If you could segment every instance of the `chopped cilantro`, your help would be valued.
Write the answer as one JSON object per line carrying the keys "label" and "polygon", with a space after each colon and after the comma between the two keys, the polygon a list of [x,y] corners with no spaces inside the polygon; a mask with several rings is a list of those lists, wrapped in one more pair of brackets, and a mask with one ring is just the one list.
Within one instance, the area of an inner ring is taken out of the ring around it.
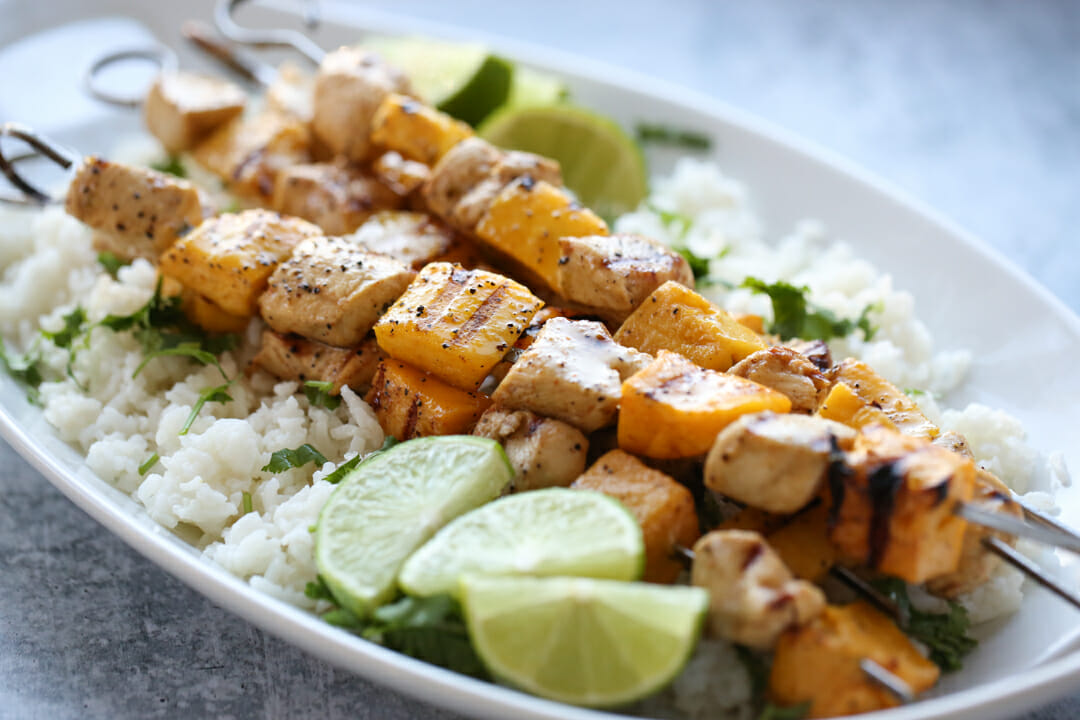
{"label": "chopped cilantro", "polygon": [[131,262],[123,260],[113,253],[109,251],[103,251],[98,254],[97,261],[112,278],[116,280],[118,271],[122,267],[130,264]]}
{"label": "chopped cilantro", "polygon": [[306,597],[316,600],[325,600],[330,602],[334,602],[333,596],[329,589],[326,585],[321,576],[317,576],[315,581],[308,582],[305,587],[304,593]]}
{"label": "chopped cilantro", "polygon": [[159,462],[160,458],[159,454],[155,452],[145,461],[138,467],[138,473],[140,476],[144,476]]}
{"label": "chopped cilantro", "polygon": [[801,720],[806,717],[809,711],[811,703],[807,702],[801,704],[790,706],[779,706],[769,702],[764,707],[757,720]]}
{"label": "chopped cilantro", "polygon": [[657,215],[663,225],[674,234],[677,240],[683,240],[693,224],[693,220],[688,216],[679,212],[662,208],[650,202],[646,204],[647,209]]}
{"label": "chopped cilantro", "polygon": [[795,286],[783,281],[769,284],[755,277],[747,277],[740,286],[770,297],[774,318],[768,330],[784,340],[795,338],[826,341],[838,337],[845,337],[857,329],[862,331],[867,340],[871,340],[877,329],[870,323],[869,312],[879,310],[877,305],[868,305],[856,320],[839,318],[830,310],[813,306],[807,301],[808,288]]}
{"label": "chopped cilantro", "polygon": [[960,604],[950,601],[948,613],[930,613],[921,611],[914,607],[908,595],[906,583],[898,578],[886,578],[874,582],[874,586],[897,604],[902,618],[901,627],[908,635],[926,645],[930,651],[930,659],[946,672],[958,671],[962,666],[962,658],[977,646],[977,641],[967,636],[970,621],[966,610]]}
{"label": "chopped cilantro", "polygon": [[336,468],[330,475],[326,476],[325,480],[333,484],[337,484],[362,462],[366,461],[386,451],[400,442],[392,436],[386,436],[381,447],[366,456],[362,457],[358,455],[343,463]]}
{"label": "chopped cilantro", "polygon": [[341,397],[330,394],[333,387],[333,383],[328,381],[305,381],[303,391],[311,406],[316,407],[324,407],[328,409],[333,410],[339,407],[341,403]]}
{"label": "chopped cilantro", "polygon": [[232,401],[233,398],[227,393],[228,389],[235,381],[235,379],[229,381],[223,385],[207,388],[200,392],[199,396],[183,426],[179,434],[182,436],[187,434],[205,404],[209,402],[216,402],[223,403]]}
{"label": "chopped cilantro", "polygon": [[158,357],[173,356],[183,356],[188,357],[201,365],[213,365],[221,374],[224,379],[228,380],[228,376],[218,360],[216,355],[201,348],[199,343],[187,341],[173,347],[160,348],[147,353],[142,361],[133,373],[132,378],[137,377],[150,361]]}
{"label": "chopped cilantro", "polygon": [[673,128],[667,125],[648,123],[638,123],[635,129],[638,141],[643,144],[652,143],[670,145],[682,148],[698,150],[709,150],[712,145],[712,140],[708,135],[694,131]]}
{"label": "chopped cilantro", "polygon": [[246,491],[242,491],[242,508],[245,515],[253,512],[253,499],[251,494]]}
{"label": "chopped cilantro", "polygon": [[676,251],[687,261],[695,280],[700,280],[706,277],[709,273],[709,260],[695,255],[692,251],[687,248],[681,248]]}
{"label": "chopped cilantro", "polygon": [[361,631],[363,637],[413,657],[474,677],[486,677],[485,669],[471,644],[460,607],[448,594],[421,598],[403,597],[394,603],[377,608]]}
{"label": "chopped cilantro", "polygon": [[69,313],[63,317],[64,325],[62,329],[54,332],[45,330],[41,331],[42,336],[50,341],[59,348],[70,349],[76,340],[81,336],[87,320],[86,312],[81,306],[77,306]]}
{"label": "chopped cilantro", "polygon": [[155,170],[182,178],[187,177],[187,172],[179,156],[175,155],[171,155],[163,160],[151,163],[150,167]]}
{"label": "chopped cilantro", "polygon": [[310,444],[306,443],[295,449],[283,449],[276,451],[272,454],[270,462],[261,468],[262,472],[280,473],[293,468],[298,468],[310,463],[315,463],[320,466],[327,462],[327,458]]}
{"label": "chopped cilantro", "polygon": [[0,339],[0,362],[9,375],[25,386],[28,400],[33,404],[40,404],[40,395],[38,389],[44,378],[42,372],[42,359],[39,351],[32,349],[23,355],[10,355],[7,351],[2,339]]}

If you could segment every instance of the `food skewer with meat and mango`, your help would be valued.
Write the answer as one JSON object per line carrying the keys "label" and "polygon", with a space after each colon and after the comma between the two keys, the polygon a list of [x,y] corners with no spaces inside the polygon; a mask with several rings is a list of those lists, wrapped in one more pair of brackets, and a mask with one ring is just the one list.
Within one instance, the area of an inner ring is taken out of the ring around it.
{"label": "food skewer with meat and mango", "polygon": [[[562,186],[558,163],[536,155],[499,149],[415,96],[405,75],[361,47],[327,53],[314,78],[283,71],[258,110],[246,109],[244,93],[224,81],[177,73],[162,74],[143,104],[147,125],[170,153],[186,152],[249,208],[223,213],[196,184],[150,169],[88,157],[79,164],[66,195],[66,211],[93,229],[97,248],[124,263],[140,257],[157,264],[160,279],[155,301],[183,313],[176,322],[211,334],[240,332],[256,321],[265,325],[253,365],[281,378],[310,383],[333,397],[344,387],[364,392],[386,434],[403,443],[351,468],[322,514],[316,548],[322,580],[314,589],[339,607],[334,617],[360,626],[400,593],[461,603],[480,671],[541,695],[586,705],[619,705],[654,691],[671,679],[693,649],[702,615],[706,633],[739,644],[756,663],[771,663],[763,698],[819,718],[886,708],[936,685],[941,667],[953,669],[970,643],[955,616],[938,618],[942,637],[910,636],[869,602],[850,602],[826,582],[834,567],[904,592],[904,582],[948,599],[988,581],[1000,560],[983,541],[1012,542],[1012,537],[963,519],[960,506],[1022,518],[1023,510],[996,476],[976,467],[962,437],[935,428],[909,397],[859,360],[833,361],[826,343],[768,336],[759,317],[732,315],[694,291],[694,275],[684,256],[644,236],[617,234]],[[382,502],[405,487],[443,503],[441,516],[394,543],[376,537],[378,568],[339,553]],[[612,602],[623,602],[627,636],[650,631],[648,617],[667,613],[673,626],[653,629],[659,663],[649,678],[635,676],[634,660],[611,667],[626,638],[605,636],[593,626]],[[536,615],[535,631],[576,645],[578,652],[523,661],[524,639],[508,653],[498,600],[524,593],[541,599],[517,609],[517,632]],[[212,362],[212,343],[185,340],[156,350]],[[578,624],[568,637],[541,618],[559,602]],[[477,542],[495,528],[530,540],[505,541]],[[536,666],[557,657],[578,663],[553,674]],[[726,517],[706,528],[704,506],[722,506]],[[440,468],[440,458],[459,458],[456,469]],[[588,537],[573,546],[555,534]],[[680,555],[693,557],[688,578]]]}

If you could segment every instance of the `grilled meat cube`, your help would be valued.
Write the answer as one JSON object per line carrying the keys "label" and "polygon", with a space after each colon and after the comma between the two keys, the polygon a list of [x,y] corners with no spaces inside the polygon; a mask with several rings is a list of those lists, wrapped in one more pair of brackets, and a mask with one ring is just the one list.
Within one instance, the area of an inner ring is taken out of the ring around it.
{"label": "grilled meat cube", "polygon": [[614,336],[617,342],[653,354],[663,349],[678,353],[706,369],[726,371],[736,362],[765,347],[765,343],[751,330],[738,322],[730,315],[694,291],[677,282],[668,281],[655,290],[625,321]]}
{"label": "grilled meat cube", "polygon": [[830,539],[847,559],[916,584],[957,571],[968,522],[953,514],[957,503],[969,502],[974,492],[976,468],[971,460],[934,445],[927,440],[906,436],[881,426],[870,426],[857,437],[855,448],[847,457],[848,469],[834,468],[829,474],[830,493],[834,503]]}
{"label": "grilled meat cube", "polygon": [[510,492],[521,492],[549,487],[567,487],[585,471],[588,441],[584,434],[572,426],[558,420],[542,417],[529,411],[511,410],[492,405],[482,416],[473,431],[473,435],[493,439],[502,444],[515,471],[515,476],[510,485]]}
{"label": "grilled meat cube", "polygon": [[742,416],[717,435],[706,460],[704,480],[707,487],[741,503],[772,513],[787,514],[794,513],[808,504],[819,490],[837,453],[853,449],[856,433],[844,425],[819,418],[796,415],[782,415],[767,412]]}
{"label": "grilled meat cube", "polygon": [[247,210],[240,213],[223,215],[206,220],[175,244],[160,257],[160,268],[162,273],[179,281],[186,287],[200,294],[232,315],[248,317],[256,312],[258,299],[266,288],[268,279],[280,262],[288,257],[303,239],[322,235],[319,228],[303,220],[284,217],[274,212],[263,210]]}
{"label": "grilled meat cube", "polygon": [[[1001,557],[987,550],[983,542],[987,537],[993,537],[1014,546],[1017,537],[969,522],[963,538],[963,544],[957,568],[954,572],[931,579],[926,585],[928,592],[951,599],[969,592],[988,581],[1001,564]],[[985,510],[1009,514],[1021,520],[1024,514],[1019,504],[1013,500],[1011,490],[989,471],[977,468],[974,490],[971,503]]]}
{"label": "grilled meat cube", "polygon": [[391,93],[382,102],[372,118],[371,131],[371,140],[374,144],[399,153],[407,159],[430,165],[434,164],[454,146],[473,134],[472,129],[465,123],[407,96]]}
{"label": "grilled meat cube", "polygon": [[[946,431],[941,433],[932,440],[933,444],[944,448],[965,457],[973,458],[973,455],[964,436],[954,431]],[[996,483],[1000,483],[1000,480],[995,479]],[[1007,491],[1007,486],[1004,487]]]}
{"label": "grilled meat cube", "polygon": [[525,175],[507,184],[495,197],[475,228],[475,233],[484,243],[517,262],[554,290],[558,290],[561,252],[559,239],[568,236],[596,236],[609,234],[606,223],[592,211],[584,208],[563,189],[549,183]]}
{"label": "grilled meat cube", "polygon": [[147,94],[143,106],[144,120],[148,129],[158,139],[168,152],[175,154],[193,148],[214,130],[243,113],[247,98],[239,87],[222,79],[185,72],[167,71],[158,75]]}
{"label": "grilled meat cube", "polygon": [[741,530],[715,530],[700,538],[693,547],[694,557],[690,582],[709,591],[708,631],[715,636],[761,650],[771,649],[782,632],[792,627],[806,623],[821,613],[825,605],[824,593],[811,583],[796,579],[777,554],[758,533]]}
{"label": "grilled meat cube", "polygon": [[273,199],[273,208],[282,213],[306,219],[321,227],[327,235],[342,235],[353,232],[377,211],[398,209],[403,203],[403,198],[373,176],[339,162],[295,165],[281,170],[277,177]]}
{"label": "grilled meat cube", "polygon": [[[833,365],[831,352],[826,342],[822,340],[809,340],[793,339],[786,342],[785,346],[790,348],[803,355],[809,360],[823,373],[828,373]],[[763,333],[763,329],[758,329],[757,332]]]}
{"label": "grilled meat cube", "polygon": [[424,213],[401,211],[382,211],[374,214],[347,238],[353,243],[370,252],[383,254],[396,259],[417,270],[444,257],[458,242],[450,230]]}
{"label": "grilled meat cube", "polygon": [[278,173],[283,169],[310,161],[311,137],[306,125],[292,116],[267,111],[253,117],[239,117],[221,127],[194,149],[193,156],[202,166],[222,179],[233,193],[267,206],[272,200]]}
{"label": "grilled meat cube", "polygon": [[649,295],[665,282],[671,280],[693,288],[694,278],[688,263],[682,256],[659,243],[643,236],[623,233],[609,236],[563,237],[558,240],[561,253],[557,267],[557,290],[564,298],[594,309],[608,321],[618,324],[625,320]]}
{"label": "grilled meat cube", "polygon": [[375,331],[380,345],[390,356],[407,362],[461,389],[475,389],[508,351],[543,303],[523,286],[503,276],[481,270],[466,270],[458,266],[440,262],[427,265],[402,296],[378,322]]}
{"label": "grilled meat cube", "polygon": [[490,404],[490,399],[480,393],[457,389],[416,368],[395,360],[388,359],[380,362],[366,399],[373,409],[383,430],[386,434],[402,440],[434,435],[468,434]]}
{"label": "grilled meat cube", "polygon": [[728,370],[729,374],[745,378],[782,393],[791,400],[791,413],[814,413],[827,396],[831,384],[822,372],[809,359],[792,349],[780,346],[774,346],[755,352],[737,363]]}
{"label": "grilled meat cube", "polygon": [[385,98],[392,93],[411,95],[410,81],[399,70],[387,64],[377,55],[357,47],[342,47],[326,55],[318,70],[314,87],[312,127],[315,135],[335,154],[353,162],[361,163],[368,159],[372,148],[370,137],[374,115]]}
{"label": "grilled meat cube", "polygon": [[570,487],[601,492],[621,502],[635,516],[642,528],[646,561],[643,580],[658,583],[673,583],[681,573],[684,567],[675,554],[675,546],[691,547],[700,535],[698,518],[691,493],[683,486],[662,472],[650,468],[634,457],[620,450],[612,450],[601,457]]}
{"label": "grilled meat cube", "polygon": [[155,261],[160,253],[172,246],[177,240],[203,221],[204,210],[199,191],[189,182],[148,169],[111,162],[92,156],[85,159],[77,169],[67,192],[65,208],[66,212],[100,233],[99,249],[111,251],[126,261],[139,257]]}
{"label": "grilled meat cube", "polygon": [[605,327],[597,322],[552,318],[545,323],[533,343],[512,366],[493,394],[493,400],[508,408],[530,410],[541,415],[560,419],[588,433],[612,423],[619,406],[622,381],[649,361],[649,357],[613,342]]}
{"label": "grilled meat cube", "polygon": [[940,432],[921,411],[912,399],[862,362],[848,357],[832,370],[834,386],[819,411],[822,416],[859,428],[871,424],[881,424],[911,436],[932,439]]}
{"label": "grilled meat cube", "polygon": [[314,78],[292,62],[287,61],[278,66],[276,78],[267,88],[265,94],[265,101],[268,109],[286,116],[295,118],[304,123],[310,123],[313,113]]}
{"label": "grilled meat cube", "polygon": [[781,394],[751,381],[702,368],[676,353],[661,350],[651,363],[623,383],[621,394],[622,400],[618,423],[619,446],[630,452],[658,459],[690,458],[705,454],[711,448],[718,433],[741,416],[768,410],[784,413],[790,409],[790,401]]}
{"label": "grilled meat cube", "polygon": [[513,180],[527,176],[536,181],[545,181],[556,187],[561,184],[561,176],[557,162],[530,153],[501,151],[483,140],[471,136],[449,150],[432,169],[430,177],[421,190],[425,202],[430,210],[457,229],[470,234],[504,187]]}
{"label": "grilled meat cube", "polygon": [[773,702],[784,705],[810,704],[807,718],[829,718],[895,707],[900,702],[891,693],[873,680],[862,670],[860,664],[863,659],[870,659],[899,677],[916,693],[924,692],[935,685],[940,673],[937,666],[922,655],[903,632],[886,616],[866,603],[859,602],[844,606],[827,606],[820,616],[803,626],[784,633],[777,644],[770,673],[768,694]]}
{"label": "grilled meat cube", "polygon": [[401,197],[408,197],[418,193],[425,182],[430,178],[431,172],[430,168],[422,163],[406,159],[399,153],[391,151],[380,154],[372,164],[372,170],[379,179]]}
{"label": "grilled meat cube", "polygon": [[366,252],[345,238],[313,237],[298,243],[290,256],[280,264],[269,278],[267,289],[258,300],[261,316],[271,328],[280,333],[292,333],[338,347],[352,347],[360,343],[386,309],[403,293],[416,274],[411,268],[388,256]]}
{"label": "grilled meat cube", "polygon": [[331,395],[338,395],[343,386],[347,386],[355,392],[364,392],[369,388],[382,355],[373,337],[369,337],[354,348],[337,348],[294,335],[284,335],[268,329],[263,331],[261,345],[252,362],[278,378],[285,380],[332,382]]}

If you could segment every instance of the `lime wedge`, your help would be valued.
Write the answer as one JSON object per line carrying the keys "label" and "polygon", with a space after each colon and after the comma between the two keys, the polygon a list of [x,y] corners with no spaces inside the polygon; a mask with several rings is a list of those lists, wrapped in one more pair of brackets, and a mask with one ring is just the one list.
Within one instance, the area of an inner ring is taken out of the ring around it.
{"label": "lime wedge", "polygon": [[566,186],[576,194],[582,203],[606,218],[611,218],[635,208],[647,195],[647,172],[643,156],[637,144],[611,119],[579,108],[566,105],[508,107],[495,113],[478,128],[478,135],[503,148],[533,152],[559,161]]}
{"label": "lime wedge", "polygon": [[523,67],[517,66],[514,73],[513,80],[506,103],[507,106],[522,106],[551,105],[565,101],[569,96],[569,91],[565,83],[558,77]]}
{"label": "lime wedge", "polygon": [[412,440],[397,445],[361,464],[337,486],[319,515],[315,538],[315,560],[319,574],[341,606],[360,616],[392,597],[396,590],[395,579],[404,560],[450,520],[497,497],[515,473],[498,442],[470,436],[446,436]]}
{"label": "lime wedge", "polygon": [[454,117],[475,126],[506,101],[511,89],[514,75],[514,65],[506,60],[491,54],[483,45],[440,41],[418,37],[373,39],[368,45],[379,53],[390,63],[404,70],[422,99]]}
{"label": "lime wedge", "polygon": [[461,586],[464,613],[473,647],[493,675],[534,694],[559,701],[586,706],[612,706],[635,701],[660,689],[680,672],[696,645],[709,596],[702,588],[666,586],[576,578],[538,578],[467,576]]}
{"label": "lime wedge", "polygon": [[405,562],[397,582],[406,593],[424,596],[445,593],[456,595],[461,577],[467,574],[548,576],[562,575],[625,580],[639,579],[643,568],[644,554],[642,531],[637,521],[620,503],[601,493],[560,488],[550,488],[505,497],[463,515],[446,526]]}

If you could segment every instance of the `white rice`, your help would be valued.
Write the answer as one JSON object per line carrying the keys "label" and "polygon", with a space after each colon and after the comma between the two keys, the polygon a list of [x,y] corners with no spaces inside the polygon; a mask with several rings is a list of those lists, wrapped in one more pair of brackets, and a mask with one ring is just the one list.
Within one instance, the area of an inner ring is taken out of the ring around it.
{"label": "white rice", "polygon": [[[302,590],[315,575],[310,529],[333,486],[321,479],[342,460],[378,448],[384,437],[369,406],[346,389],[342,406],[334,411],[310,406],[295,382],[277,382],[262,372],[242,375],[259,333],[259,321],[253,321],[244,346],[220,360],[227,375],[242,378],[230,388],[231,403],[207,403],[187,435],[178,434],[200,391],[224,382],[215,367],[199,367],[184,358],[159,358],[132,377],[143,356],[131,335],[96,329],[73,367],[83,387],[63,376],[68,352],[44,344],[47,362],[57,380],[41,386],[45,416],[63,439],[83,451],[93,472],[140,501],[154,520],[193,539],[205,556],[263,591],[303,607],[314,607]],[[890,278],[829,237],[819,223],[806,221],[776,243],[766,242],[742,186],[708,164],[685,159],[670,178],[659,180],[649,205],[682,214],[692,222],[684,234],[647,208],[620,218],[617,230],[644,233],[706,257],[725,256],[711,265],[712,277],[737,285],[748,275],[809,286],[812,302],[852,319],[873,303],[879,308],[871,318],[880,329],[870,342],[857,334],[831,343],[834,355],[861,357],[899,386],[932,392],[918,399],[933,420],[966,436],[978,461],[1020,492],[1037,490],[1028,500],[1052,508],[1051,490],[1066,478],[1059,458],[1044,458],[1027,444],[1022,424],[1007,414],[979,405],[941,411],[934,400],[961,384],[972,360],[968,352],[935,352],[930,334],[916,316],[912,296],[893,288]],[[151,295],[156,281],[153,266],[141,261],[121,270],[117,282],[99,272],[88,231],[57,208],[38,213],[0,209],[0,332],[11,347],[29,347],[42,327],[56,330],[75,303],[86,308],[91,320],[137,310]],[[661,696],[642,705],[641,711],[668,714],[661,706],[674,707],[690,717],[748,718],[749,681],[731,645],[705,640],[684,673]],[[990,582],[961,600],[978,622],[1014,612],[1021,602],[1023,577],[1006,568]],[[275,450],[311,443],[331,461],[313,473],[311,466],[274,475],[261,470]],[[745,290],[712,288],[708,294],[728,309],[771,316],[768,299]],[[156,451],[161,459],[144,478],[136,469]],[[244,514],[245,495],[249,495],[254,511]]]}

